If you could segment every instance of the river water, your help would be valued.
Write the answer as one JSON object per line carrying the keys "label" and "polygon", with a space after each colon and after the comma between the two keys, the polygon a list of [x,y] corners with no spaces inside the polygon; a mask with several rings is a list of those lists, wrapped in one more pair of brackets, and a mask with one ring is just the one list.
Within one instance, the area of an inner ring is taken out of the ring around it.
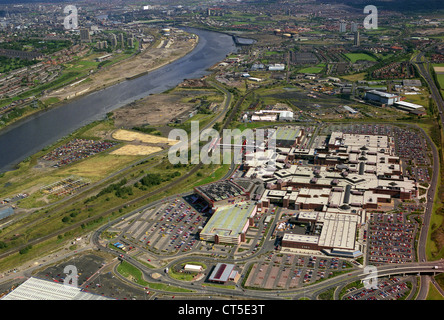
{"label": "river water", "polygon": [[199,43],[192,52],[170,64],[153,71],[143,76],[126,81],[66,103],[60,106],[29,117],[12,125],[0,133],[0,173],[13,169],[14,165],[85,125],[96,120],[103,119],[107,113],[134,101],[152,94],[160,93],[176,86],[185,79],[196,79],[210,73],[206,70],[216,63],[224,59],[226,55],[238,51],[231,36],[225,34],[190,28],[184,28],[185,31],[191,32],[199,36]]}

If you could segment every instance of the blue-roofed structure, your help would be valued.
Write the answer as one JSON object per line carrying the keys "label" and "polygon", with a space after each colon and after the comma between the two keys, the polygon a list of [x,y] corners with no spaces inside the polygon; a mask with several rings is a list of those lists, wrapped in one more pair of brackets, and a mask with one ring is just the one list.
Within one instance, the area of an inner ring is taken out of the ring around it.
{"label": "blue-roofed structure", "polygon": [[3,207],[5,208],[0,208],[0,219],[3,219],[8,217],[14,213],[14,209],[11,207]]}

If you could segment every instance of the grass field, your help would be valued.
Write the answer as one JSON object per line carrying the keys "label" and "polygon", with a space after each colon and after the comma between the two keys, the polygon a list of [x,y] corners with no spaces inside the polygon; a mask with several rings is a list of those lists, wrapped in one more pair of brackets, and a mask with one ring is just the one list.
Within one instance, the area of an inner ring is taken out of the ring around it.
{"label": "grass field", "polygon": [[358,73],[350,75],[342,76],[342,78],[343,78],[350,81],[355,81],[364,80],[365,78],[366,73],[364,72],[360,73]]}
{"label": "grass field", "polygon": [[314,67],[309,67],[298,70],[298,73],[314,73],[312,74],[323,72],[321,71],[325,68],[322,66],[312,66]]}
{"label": "grass field", "polygon": [[66,176],[74,175],[91,179],[92,182],[99,180],[120,169],[124,167],[129,163],[137,160],[138,159],[137,155],[117,155],[105,153],[101,153],[94,156],[83,161],[78,162],[64,168],[61,168],[58,172],[59,175]]}
{"label": "grass field", "polygon": [[303,68],[297,71],[299,73],[310,73],[314,74],[322,72],[326,66],[326,65],[327,64],[323,63],[316,64],[318,65]]}
{"label": "grass field", "polygon": [[433,64],[432,67],[433,67],[436,74],[436,77],[441,94],[444,98],[444,75],[443,71],[444,67],[444,63],[440,63],[442,64]]}
{"label": "grass field", "polygon": [[177,287],[167,285],[159,283],[152,283],[148,282],[144,279],[141,271],[126,261],[122,261],[120,265],[117,267],[117,271],[123,276],[140,285],[154,289],[172,292],[194,292],[191,290],[185,289]]}
{"label": "grass field", "polygon": [[444,74],[437,74],[437,77],[439,85],[442,91],[443,89],[444,91]]}
{"label": "grass field", "polygon": [[354,63],[359,60],[374,61],[376,62],[376,59],[369,55],[364,53],[346,53],[345,56],[353,63]]}

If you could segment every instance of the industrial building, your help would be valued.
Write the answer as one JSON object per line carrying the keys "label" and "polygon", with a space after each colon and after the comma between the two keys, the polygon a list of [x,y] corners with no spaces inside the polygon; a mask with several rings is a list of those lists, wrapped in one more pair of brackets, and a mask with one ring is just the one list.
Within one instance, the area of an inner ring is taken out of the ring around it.
{"label": "industrial building", "polygon": [[184,267],[184,271],[189,272],[201,272],[203,271],[203,267],[199,265],[190,264],[186,264]]}
{"label": "industrial building", "polygon": [[394,103],[394,107],[395,107],[398,109],[405,111],[409,113],[420,115],[424,115],[426,114],[424,106],[404,101],[398,101]]}
{"label": "industrial building", "polygon": [[374,102],[378,103],[382,105],[392,105],[396,102],[400,101],[401,97],[398,95],[381,91],[375,90],[370,90],[365,93],[365,99]]}
{"label": "industrial building", "polygon": [[358,112],[358,111],[346,105],[342,107],[349,112],[351,114],[357,114]]}
{"label": "industrial building", "polygon": [[285,64],[270,64],[272,65],[268,65],[268,70],[271,71],[281,71],[285,70]]}
{"label": "industrial building", "polygon": [[200,239],[216,243],[238,244],[245,241],[245,235],[248,229],[253,223],[253,218],[257,211],[256,203],[252,201],[247,202],[219,207],[218,207],[200,233]]}
{"label": "industrial building", "polygon": [[284,110],[259,110],[254,112],[251,116],[251,121],[268,121],[272,122],[279,121],[293,121],[294,119],[294,114],[292,111]]}
{"label": "industrial building", "polygon": [[107,54],[96,58],[94,59],[98,62],[101,62],[111,59],[113,55],[111,54]]}

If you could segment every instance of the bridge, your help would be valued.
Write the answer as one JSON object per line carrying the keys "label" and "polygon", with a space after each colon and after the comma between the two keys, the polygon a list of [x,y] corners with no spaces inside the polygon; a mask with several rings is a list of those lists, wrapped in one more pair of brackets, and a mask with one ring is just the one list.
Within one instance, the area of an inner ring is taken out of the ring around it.
{"label": "bridge", "polygon": [[436,262],[426,262],[410,263],[395,265],[386,265],[373,268],[377,273],[378,278],[379,277],[396,275],[415,274],[431,274],[435,275],[435,274],[444,272],[444,261],[438,261]]}

